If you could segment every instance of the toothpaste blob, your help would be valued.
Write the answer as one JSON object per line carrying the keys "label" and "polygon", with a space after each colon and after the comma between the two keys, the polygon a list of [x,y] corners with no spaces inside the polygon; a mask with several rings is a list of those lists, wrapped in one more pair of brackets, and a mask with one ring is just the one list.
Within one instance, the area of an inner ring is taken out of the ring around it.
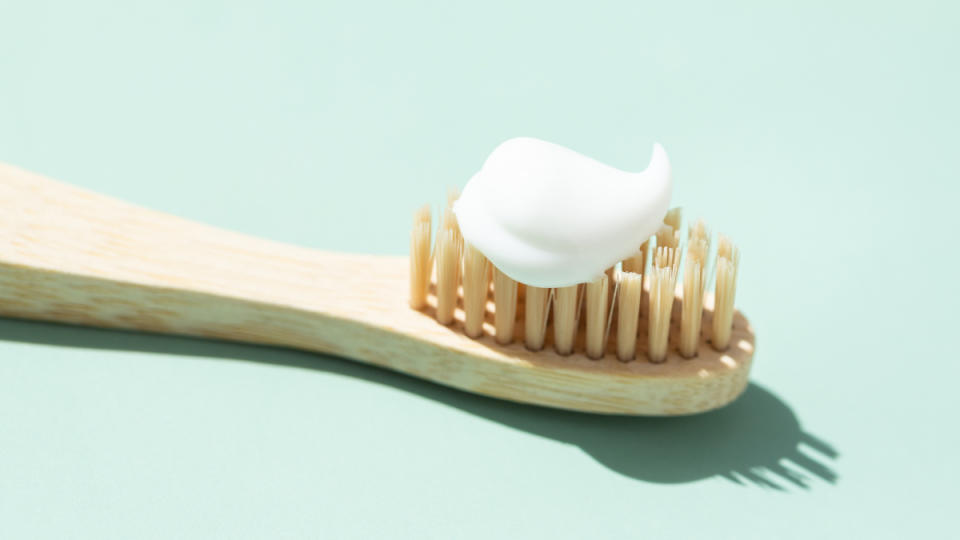
{"label": "toothpaste blob", "polygon": [[482,252],[497,268],[516,281],[539,287],[562,287],[591,281],[617,262],[635,254],[643,242],[657,231],[668,210],[671,196],[671,171],[666,152],[656,143],[647,170],[637,173],[621,171],[559,145],[532,138],[513,138],[499,145],[489,156],[479,172],[471,178],[453,207],[464,239]]}

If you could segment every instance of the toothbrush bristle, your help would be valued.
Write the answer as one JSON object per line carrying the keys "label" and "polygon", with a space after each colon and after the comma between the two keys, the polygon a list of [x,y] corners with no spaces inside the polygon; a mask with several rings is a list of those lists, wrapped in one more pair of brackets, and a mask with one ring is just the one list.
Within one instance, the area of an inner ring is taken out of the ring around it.
{"label": "toothbrush bristle", "polygon": [[649,247],[649,241],[645,241],[634,255],[622,261],[622,270],[625,272],[629,272],[641,274],[645,272],[646,263]]}
{"label": "toothbrush bristle", "polygon": [[674,229],[671,225],[663,224],[656,233],[656,245],[657,249],[662,247],[677,248],[679,244],[679,231]]}
{"label": "toothbrush bristle", "polygon": [[692,225],[689,228],[688,234],[690,238],[694,238],[703,239],[709,241],[710,232],[703,218],[699,219]]}
{"label": "toothbrush bristle", "polygon": [[675,272],[678,270],[680,259],[680,252],[678,248],[670,247],[658,247],[655,254],[653,264],[654,269],[665,268],[669,268]]}
{"label": "toothbrush bristle", "polygon": [[689,227],[687,251],[682,288],[680,336],[678,350],[682,357],[689,358],[696,356],[701,334],[703,310],[702,306],[706,283],[706,276],[707,258],[710,247],[710,240],[709,231],[703,219],[699,219]]}
{"label": "toothbrush bristle", "polygon": [[424,205],[415,214],[411,235],[410,258],[410,304],[413,309],[420,309],[426,305],[432,268],[431,257],[431,247],[432,217],[429,205]]}
{"label": "toothbrush bristle", "polygon": [[706,268],[706,262],[710,247],[710,232],[703,220],[699,219],[689,230],[687,252],[688,259],[692,258],[698,260],[702,267]]}
{"label": "toothbrush bristle", "polygon": [[493,280],[495,309],[494,316],[495,335],[497,343],[508,344],[514,340],[518,286],[517,282],[494,267]]}
{"label": "toothbrush bristle", "polygon": [[437,320],[442,324],[447,325],[453,321],[456,305],[459,280],[460,253],[455,230],[451,228],[445,228],[440,231],[438,237],[438,244],[436,250],[437,284],[436,292],[437,300]]}
{"label": "toothbrush bristle", "polygon": [[682,215],[682,208],[676,207],[669,210],[663,220],[663,223],[671,227],[675,231],[681,231]]}
{"label": "toothbrush bristle", "polygon": [[481,336],[486,308],[489,285],[488,260],[480,251],[471,245],[464,244],[462,288],[463,292],[464,325],[465,333],[473,339]]}
{"label": "toothbrush bristle", "polygon": [[656,248],[664,247],[678,248],[680,239],[680,229],[682,217],[682,210],[678,207],[668,211],[659,230],[655,233],[656,239]]}
{"label": "toothbrush bristle", "polygon": [[643,285],[643,274],[631,272],[622,272],[619,276],[617,301],[618,305],[617,328],[617,358],[624,362],[632,361],[635,357],[640,308]]}
{"label": "toothbrush bristle", "polygon": [[717,252],[717,257],[720,258],[732,259],[735,251],[735,247],[730,239],[724,235],[718,235]]}
{"label": "toothbrush bristle", "polygon": [[721,235],[718,240],[718,250],[716,264],[715,302],[711,343],[717,350],[724,350],[728,348],[731,334],[736,286],[736,281],[740,256],[739,251],[727,237]]}
{"label": "toothbrush bristle", "polygon": [[525,289],[524,326],[525,344],[530,350],[537,351],[543,348],[546,336],[549,312],[549,304],[551,289],[532,286],[527,285]]}
{"label": "toothbrush bristle", "polygon": [[703,309],[702,308],[702,300],[705,282],[705,269],[699,255],[695,255],[691,247],[688,251],[688,255],[684,270],[684,276],[682,288],[680,338],[678,349],[681,355],[687,359],[696,356],[699,343]]}
{"label": "toothbrush bristle", "polygon": [[[517,320],[522,318],[523,345],[536,352],[551,345],[558,355],[582,354],[596,360],[606,356],[612,333],[617,359],[624,362],[634,361],[642,354],[653,364],[669,360],[672,343],[682,359],[695,357],[706,332],[709,344],[721,352],[730,346],[740,252],[726,236],[718,236],[715,266],[716,275],[713,314],[707,322],[709,333],[702,330],[711,234],[703,219],[688,225],[686,245],[680,243],[681,210],[671,209],[657,233],[617,267],[610,267],[591,282],[556,288],[543,288],[519,283],[500,271],[477,248],[465,243],[452,208],[458,193],[450,191],[431,253],[431,213],[428,205],[416,211],[411,236],[410,273],[410,305],[417,310],[427,306],[432,272],[435,276],[436,320],[446,325],[455,323],[457,309],[462,309],[463,333],[474,339],[490,333],[500,345],[509,345],[515,340]],[[493,325],[485,324],[492,299]],[[585,316],[582,338],[578,340],[581,313]],[[646,337],[638,331],[645,318]],[[681,277],[681,260],[686,251]],[[671,333],[680,335],[671,341]]]}
{"label": "toothbrush bristle", "polygon": [[456,246],[457,250],[462,252],[462,246],[463,240],[456,217],[452,209],[452,205],[455,199],[451,193],[451,198],[448,202],[448,204],[444,211],[441,227],[442,230],[448,230],[453,233],[454,245]]}
{"label": "toothbrush bristle", "polygon": [[594,280],[586,285],[586,321],[585,352],[590,359],[598,359],[602,357],[606,348],[605,340],[608,317],[607,303],[609,292],[609,279],[607,273],[603,273]]}
{"label": "toothbrush bristle", "polygon": [[670,247],[658,247],[650,277],[648,321],[648,356],[651,362],[658,363],[665,361],[668,351],[670,325],[676,287],[676,283],[679,261],[678,250]]}
{"label": "toothbrush bristle", "polygon": [[572,285],[566,287],[556,288],[553,301],[554,339],[554,348],[559,355],[568,355],[572,353],[577,326],[579,301],[578,302],[579,285]]}

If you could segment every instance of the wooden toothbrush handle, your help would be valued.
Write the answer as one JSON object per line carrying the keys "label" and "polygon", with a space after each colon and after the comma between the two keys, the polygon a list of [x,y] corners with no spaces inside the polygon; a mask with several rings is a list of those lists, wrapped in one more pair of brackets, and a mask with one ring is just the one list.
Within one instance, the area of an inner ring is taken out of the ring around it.
{"label": "wooden toothbrush handle", "polygon": [[326,253],[248,237],[146,209],[67,185],[0,163],[0,315],[13,317],[292,346],[339,354],[348,353],[341,346],[343,332],[357,326],[348,320],[352,285],[360,267],[377,265],[374,257]]}

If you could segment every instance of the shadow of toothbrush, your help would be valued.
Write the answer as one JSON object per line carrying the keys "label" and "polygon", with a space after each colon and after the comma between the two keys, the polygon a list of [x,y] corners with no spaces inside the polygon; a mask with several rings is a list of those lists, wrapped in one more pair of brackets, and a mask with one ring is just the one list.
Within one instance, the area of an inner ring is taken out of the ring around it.
{"label": "shadow of toothbrush", "polygon": [[657,418],[594,415],[513,403],[463,392],[397,373],[343,359],[291,350],[214,341],[6,319],[0,319],[0,340],[85,348],[152,352],[228,359],[323,371],[400,389],[496,422],[509,427],[577,446],[603,466],[627,477],[654,483],[686,483],[720,475],[739,485],[756,485],[777,490],[806,487],[813,477],[832,484],[838,479],[830,463],[839,455],[829,444],[803,430],[790,407],[768,390],[752,382],[740,398],[722,409],[694,416]]}

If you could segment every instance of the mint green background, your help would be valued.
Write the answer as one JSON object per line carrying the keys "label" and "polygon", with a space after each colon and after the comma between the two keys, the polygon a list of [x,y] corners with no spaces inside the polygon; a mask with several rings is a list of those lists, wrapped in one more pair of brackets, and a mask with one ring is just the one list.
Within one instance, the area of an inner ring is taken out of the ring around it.
{"label": "mint green background", "polygon": [[374,253],[405,253],[411,210],[464,182],[499,141],[517,135],[544,137],[625,169],[642,169],[654,139],[664,143],[675,166],[675,202],[737,240],[744,252],[738,300],[760,334],[753,383],[742,400],[716,413],[676,420],[599,417],[520,406],[469,395],[337,359],[281,350],[0,320],[0,538],[850,538],[955,537],[957,464],[956,225],[960,18],[948,2],[584,2],[578,7],[522,2],[155,2],[151,8],[124,2],[0,3],[0,159],[136,203],[247,233],[319,248]]}

